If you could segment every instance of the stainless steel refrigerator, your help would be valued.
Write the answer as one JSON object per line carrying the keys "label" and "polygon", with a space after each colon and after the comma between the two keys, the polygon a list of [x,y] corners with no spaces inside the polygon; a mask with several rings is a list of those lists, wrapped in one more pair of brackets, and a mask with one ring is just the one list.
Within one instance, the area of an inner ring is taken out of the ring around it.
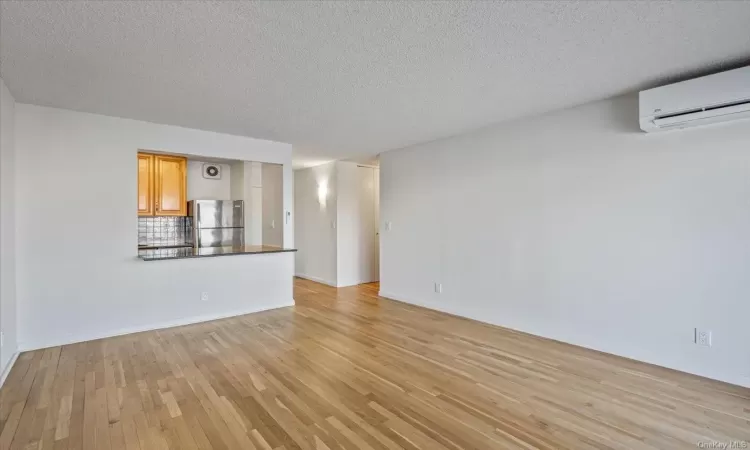
{"label": "stainless steel refrigerator", "polygon": [[193,200],[188,203],[188,215],[192,218],[193,238],[193,246],[202,247],[244,246],[244,202],[240,200],[229,200],[225,201],[215,200]]}

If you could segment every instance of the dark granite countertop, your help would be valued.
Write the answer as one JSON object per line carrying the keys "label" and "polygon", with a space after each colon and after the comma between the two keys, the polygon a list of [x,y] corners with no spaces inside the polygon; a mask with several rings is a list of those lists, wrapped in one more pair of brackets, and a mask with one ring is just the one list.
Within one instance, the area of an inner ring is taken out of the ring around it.
{"label": "dark granite countertop", "polygon": [[193,244],[188,243],[178,244],[168,244],[150,243],[145,244],[138,244],[138,249],[141,250],[164,249],[169,248],[180,248],[193,247]]}
{"label": "dark granite countertop", "polygon": [[145,261],[206,257],[228,256],[248,254],[276,253],[285,252],[296,252],[296,249],[285,248],[272,246],[258,245],[245,245],[247,246],[225,247],[207,247],[197,248],[193,247],[185,248],[165,248],[145,250],[139,250],[139,258]]}

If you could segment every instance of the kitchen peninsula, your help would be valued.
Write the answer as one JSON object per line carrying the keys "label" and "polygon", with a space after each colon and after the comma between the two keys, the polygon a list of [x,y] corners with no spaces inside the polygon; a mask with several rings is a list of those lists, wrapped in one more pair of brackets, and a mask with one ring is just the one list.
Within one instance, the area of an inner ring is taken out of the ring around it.
{"label": "kitchen peninsula", "polygon": [[[17,162],[21,184],[18,230],[19,278],[26,303],[22,323],[24,348],[46,348],[122,334],[182,325],[294,305],[293,294],[295,251],[241,256],[175,259],[153,262],[139,258],[146,246],[194,245],[192,222],[186,205],[192,200],[244,200],[246,245],[272,245],[285,248],[294,247],[292,148],[290,144],[45,107],[18,104],[16,111]],[[161,156],[157,165],[156,158],[138,157],[138,153]],[[219,166],[220,175],[211,167]]]}

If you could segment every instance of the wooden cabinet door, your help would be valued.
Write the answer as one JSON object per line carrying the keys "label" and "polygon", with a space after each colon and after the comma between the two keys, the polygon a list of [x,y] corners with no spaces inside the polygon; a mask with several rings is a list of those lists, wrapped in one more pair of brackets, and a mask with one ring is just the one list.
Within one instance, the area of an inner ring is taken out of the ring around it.
{"label": "wooden cabinet door", "polygon": [[164,155],[154,155],[155,161],[155,183],[156,187],[155,206],[155,215],[160,216],[183,216],[187,215],[186,185],[186,159],[181,157],[168,156]]}
{"label": "wooden cabinet door", "polygon": [[153,216],[155,212],[154,203],[154,159],[153,155],[138,153],[138,216]]}

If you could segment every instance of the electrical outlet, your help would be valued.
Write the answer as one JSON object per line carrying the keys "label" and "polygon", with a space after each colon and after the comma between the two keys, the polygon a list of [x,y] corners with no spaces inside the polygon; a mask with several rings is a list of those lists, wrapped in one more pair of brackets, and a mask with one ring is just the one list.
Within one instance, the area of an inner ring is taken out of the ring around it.
{"label": "electrical outlet", "polygon": [[696,328],[695,331],[695,344],[702,346],[711,347],[712,343],[712,331],[708,330]]}
{"label": "electrical outlet", "polygon": [[435,283],[434,286],[435,293],[442,293],[442,284],[438,283]]}
{"label": "electrical outlet", "polygon": [[387,231],[391,231],[392,229],[392,222],[388,221],[386,221],[385,224],[385,230]]}
{"label": "electrical outlet", "polygon": [[209,301],[209,293],[207,292],[202,292],[201,295],[201,300],[205,302],[205,301]]}

